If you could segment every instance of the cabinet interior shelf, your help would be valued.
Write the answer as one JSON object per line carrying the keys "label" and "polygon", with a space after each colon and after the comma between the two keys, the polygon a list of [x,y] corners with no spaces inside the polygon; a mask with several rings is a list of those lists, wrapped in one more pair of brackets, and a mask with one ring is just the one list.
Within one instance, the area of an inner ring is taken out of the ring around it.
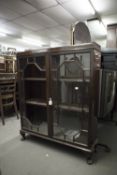
{"label": "cabinet interior shelf", "polygon": [[26,102],[26,104],[34,105],[46,107],[47,105],[46,101],[37,99],[27,99]]}
{"label": "cabinet interior shelf", "polygon": [[54,81],[60,81],[63,82],[61,81],[68,82],[90,82],[90,79],[89,78],[85,79],[79,78],[60,78],[58,79],[54,79]]}
{"label": "cabinet interior shelf", "polygon": [[[90,68],[84,68],[81,70],[86,71],[90,71]],[[52,68],[51,71],[56,71],[54,72],[58,71],[58,68]]]}
{"label": "cabinet interior shelf", "polygon": [[82,112],[83,111],[87,113],[89,112],[89,108],[87,107],[82,107],[84,108],[73,105],[61,104],[60,104],[61,105],[57,105],[56,107],[60,107],[59,108],[64,110],[73,111]]}
{"label": "cabinet interior shelf", "polygon": [[29,78],[29,77],[25,78],[24,79],[24,80],[31,81],[46,81],[46,78],[42,78],[32,77]]}

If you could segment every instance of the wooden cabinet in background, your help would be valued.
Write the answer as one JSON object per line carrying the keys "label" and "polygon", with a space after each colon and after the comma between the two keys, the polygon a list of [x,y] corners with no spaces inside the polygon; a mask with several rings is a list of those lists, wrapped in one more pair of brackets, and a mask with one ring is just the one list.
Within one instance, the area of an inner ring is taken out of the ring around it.
{"label": "wooden cabinet in background", "polygon": [[6,71],[6,67],[5,58],[2,56],[0,56],[0,73],[1,73]]}
{"label": "wooden cabinet in background", "polygon": [[108,25],[107,28],[107,48],[117,48],[117,24],[112,24],[114,25]]}
{"label": "wooden cabinet in background", "polygon": [[7,73],[15,73],[17,71],[16,64],[17,66],[16,61],[16,57],[14,56],[5,56],[6,70]]}
{"label": "wooden cabinet in background", "polygon": [[3,55],[1,56],[0,57],[0,72],[3,73],[1,72],[6,73],[13,73],[17,72],[17,68],[16,64],[17,66],[16,60],[16,56]]}

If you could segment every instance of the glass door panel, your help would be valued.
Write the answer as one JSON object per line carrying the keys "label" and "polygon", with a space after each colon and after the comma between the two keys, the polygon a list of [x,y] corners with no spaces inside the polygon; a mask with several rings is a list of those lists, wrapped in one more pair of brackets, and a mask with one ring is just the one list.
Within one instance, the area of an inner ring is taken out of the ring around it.
{"label": "glass door panel", "polygon": [[23,73],[24,73],[24,81],[25,97],[25,101],[26,117],[24,117],[24,126],[30,130],[44,135],[48,135],[47,114],[47,88],[46,69],[46,61],[45,56],[37,56],[35,57],[31,57],[27,58],[27,64],[25,65]]}
{"label": "glass door panel", "polygon": [[[87,133],[88,131],[88,127],[89,105],[89,100],[90,78],[90,54],[88,53],[82,53],[76,54],[70,54],[54,55],[52,58],[52,85],[53,89],[52,96],[54,106],[53,121],[53,137],[66,141],[73,142],[80,142],[78,141],[82,134],[80,133],[83,131]],[[82,139],[84,143],[87,142],[87,137],[85,137]]]}

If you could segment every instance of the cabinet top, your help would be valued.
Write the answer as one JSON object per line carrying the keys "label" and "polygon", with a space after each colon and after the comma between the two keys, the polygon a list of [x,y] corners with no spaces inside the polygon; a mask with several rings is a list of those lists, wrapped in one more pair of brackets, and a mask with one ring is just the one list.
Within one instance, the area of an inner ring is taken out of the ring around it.
{"label": "cabinet top", "polygon": [[35,56],[39,54],[39,55],[43,55],[44,53],[44,55],[48,53],[53,53],[58,52],[56,53],[71,51],[81,51],[85,50],[96,49],[100,51],[101,49],[100,45],[96,44],[98,43],[93,42],[91,43],[85,43],[71,46],[57,47],[53,48],[49,48],[37,50],[31,50],[17,53],[17,57],[22,57],[23,55],[23,57],[27,56],[29,57],[33,55],[35,55]]}
{"label": "cabinet top", "polygon": [[61,51],[59,52],[64,51],[78,51],[83,50],[96,49],[100,51],[101,49],[100,45],[96,44],[98,43],[93,42],[91,43],[85,43],[71,46],[67,46],[54,48],[50,48],[49,51],[52,52],[58,52]]}

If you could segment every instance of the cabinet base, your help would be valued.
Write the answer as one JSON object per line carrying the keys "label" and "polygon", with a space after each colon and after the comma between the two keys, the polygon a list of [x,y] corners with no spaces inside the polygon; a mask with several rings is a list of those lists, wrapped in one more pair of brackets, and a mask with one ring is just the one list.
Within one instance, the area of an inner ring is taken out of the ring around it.
{"label": "cabinet base", "polygon": [[22,140],[25,140],[26,138],[26,132],[22,130],[20,130],[20,135],[22,136]]}
{"label": "cabinet base", "polygon": [[88,154],[87,158],[87,162],[88,164],[92,164],[94,163],[93,159],[95,151],[95,146],[97,142],[97,141],[89,148],[85,146],[80,146],[76,144],[72,144],[71,142],[71,144],[68,142],[64,142],[64,141],[53,138],[43,135],[38,134],[27,130],[22,129],[21,131],[20,129],[20,133],[22,137],[22,140],[25,140],[26,138],[26,134],[33,135],[31,136],[36,136],[40,138],[48,140],[54,142],[68,146],[73,148],[77,149],[86,153],[87,156]]}
{"label": "cabinet base", "polygon": [[87,164],[92,165],[95,161],[95,154],[97,151],[98,147],[102,147],[104,148],[106,152],[110,152],[110,149],[107,145],[103,144],[97,142],[97,139],[95,142],[89,149],[88,145],[86,148],[86,146],[82,146],[75,144],[70,143],[68,142],[64,142],[64,141],[53,138],[43,135],[38,134],[31,131],[26,130],[22,129],[24,130],[20,130],[20,133],[22,137],[22,140],[25,140],[26,138],[26,134],[33,135],[31,136],[36,136],[40,138],[48,140],[54,142],[68,146],[79,150],[86,153],[87,157],[86,162],[87,160]]}

